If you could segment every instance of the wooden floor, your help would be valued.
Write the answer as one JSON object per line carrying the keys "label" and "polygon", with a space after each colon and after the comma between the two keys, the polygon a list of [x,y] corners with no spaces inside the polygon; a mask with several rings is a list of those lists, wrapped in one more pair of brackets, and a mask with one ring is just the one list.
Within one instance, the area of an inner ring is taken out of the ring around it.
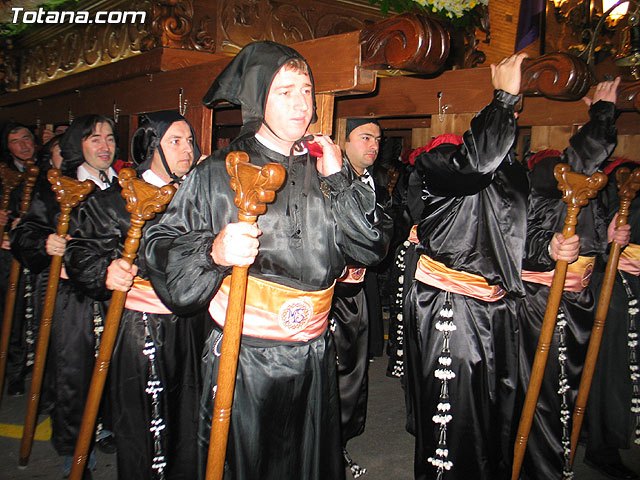
{"label": "wooden floor", "polygon": [[[363,480],[412,480],[413,437],[404,430],[404,404],[403,393],[398,379],[385,377],[387,357],[378,357],[370,365],[370,390],[367,426],[364,434],[349,442],[348,448],[355,461],[368,469],[367,475],[359,477]],[[0,479],[22,480],[33,479],[50,480],[62,478],[58,459],[49,441],[45,440],[36,441],[28,467],[21,470],[17,468],[18,460],[19,438],[10,438],[20,436],[19,430],[24,418],[24,413],[27,397],[9,397],[5,395],[0,410],[0,470]],[[94,480],[113,480],[117,478],[115,463],[116,456],[98,453],[98,467],[93,474]],[[607,479],[582,463],[583,454],[581,448],[577,453],[575,469],[575,480],[603,480]],[[623,452],[623,457],[629,466],[640,472],[640,447],[636,446],[633,450]],[[44,422],[42,434],[46,437],[46,419],[41,418],[40,423]]]}

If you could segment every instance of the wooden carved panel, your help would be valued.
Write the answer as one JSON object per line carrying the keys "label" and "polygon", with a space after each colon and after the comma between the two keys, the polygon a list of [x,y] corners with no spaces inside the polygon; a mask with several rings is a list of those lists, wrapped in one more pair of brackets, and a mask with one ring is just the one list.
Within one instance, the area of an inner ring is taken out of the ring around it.
{"label": "wooden carved panel", "polygon": [[622,82],[619,87],[616,105],[620,110],[632,110],[634,109],[640,112],[640,81],[636,81],[634,82]]}
{"label": "wooden carved panel", "polygon": [[588,91],[594,81],[586,62],[572,55],[558,52],[545,55],[533,60],[525,59],[522,65],[522,74],[521,93],[532,95],[542,95],[549,99],[560,100],[577,100],[583,97]]}
{"label": "wooden carved panel", "polygon": [[381,14],[359,15],[353,11],[353,7],[341,7],[334,2],[331,6],[319,1],[309,2],[258,0],[231,0],[218,3],[219,50],[235,53],[248,43],[260,40],[271,40],[285,44],[290,44],[336,34],[363,29],[365,20],[375,20],[381,18]]}
{"label": "wooden carved panel", "polygon": [[[93,24],[72,24],[49,26],[29,32],[19,39],[14,50],[15,61],[19,66],[19,89],[40,84],[75,73],[111,63],[140,53],[140,40],[146,33],[146,26],[142,24]],[[113,0],[107,4],[103,4],[99,9],[126,11],[150,11],[150,4],[149,0]],[[78,9],[93,12],[98,10],[79,3]]]}
{"label": "wooden carved panel", "polygon": [[[18,89],[29,87],[128,58],[158,46],[212,52],[215,48],[214,35],[209,31],[211,20],[207,15],[195,15],[192,0],[175,1],[171,0],[108,0],[98,6],[88,0],[78,4],[77,9],[93,12],[97,10],[147,12],[145,23],[105,24],[70,24],[50,26],[29,31],[19,39],[11,59],[13,63],[20,65]],[[0,77],[2,63],[0,57]],[[5,76],[5,85],[9,81]]]}
{"label": "wooden carved panel", "polygon": [[450,35],[441,23],[428,16],[411,14],[403,14],[380,21],[362,30],[360,38],[362,45],[362,66],[368,68],[391,68],[426,74],[434,73],[442,68],[449,54]]}

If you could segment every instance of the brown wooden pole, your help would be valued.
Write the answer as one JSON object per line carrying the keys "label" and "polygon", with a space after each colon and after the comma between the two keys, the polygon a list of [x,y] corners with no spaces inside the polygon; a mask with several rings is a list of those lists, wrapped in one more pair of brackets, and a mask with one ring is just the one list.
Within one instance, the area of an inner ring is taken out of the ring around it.
{"label": "brown wooden pole", "polygon": [[[0,182],[3,187],[2,196],[0,200],[0,210],[8,210],[10,199],[11,192],[23,181],[24,174],[10,168],[5,163],[0,163]],[[0,244],[4,239],[5,225],[0,225]]]}
{"label": "brown wooden pole", "polygon": [[[223,476],[227,442],[229,429],[243,321],[248,275],[248,267],[240,267],[234,266],[232,270],[230,291],[223,334],[216,394],[212,418],[206,475],[207,480],[221,480]],[[231,177],[231,187],[236,192],[235,203],[239,210],[238,219],[241,222],[255,223],[258,216],[266,212],[266,203],[271,203],[275,198],[275,192],[284,182],[286,174],[282,165],[271,163],[261,168],[250,164],[248,155],[243,152],[231,152],[226,156],[227,170]]]}
{"label": "brown wooden pole", "polygon": [[[9,344],[17,294],[17,289],[20,278],[21,270],[21,264],[14,258],[11,264],[5,301],[2,329],[0,336],[0,402],[3,397],[8,348]],[[38,175],[39,169],[29,161],[25,169],[24,186],[19,212],[21,217],[28,211],[34,186]]]}
{"label": "brown wooden pole", "polygon": [[[102,397],[120,321],[126,298],[128,292],[114,291],[111,298],[105,321],[105,326],[101,339],[100,346],[93,372],[88,395],[76,444],[69,480],[81,480],[83,476],[90,446],[93,436],[97,414]],[[122,188],[122,195],[127,203],[127,209],[131,216],[130,227],[124,245],[122,257],[128,264],[133,265],[137,254],[144,224],[158,213],[163,212],[176,191],[174,186],[168,185],[158,188],[137,178],[134,169],[124,168],[119,172],[119,181]]]}
{"label": "brown wooden pole", "polygon": [[[622,249],[620,245],[613,242],[605,269],[605,272],[601,288],[590,339],[574,409],[571,437],[570,463],[572,466],[580,433],[601,343],[617,272],[620,254]],[[631,175],[628,168],[621,168],[616,173],[616,178],[618,185],[618,194],[620,205],[616,222],[616,228],[626,225],[628,220],[630,204],[640,189],[640,168],[636,168]]]}
{"label": "brown wooden pole", "polygon": [[[542,324],[524,404],[519,424],[514,450],[514,459],[511,480],[518,480],[541,386],[546,366],[549,350],[555,327],[558,311],[562,297],[568,263],[559,259],[556,264],[545,313]],[[599,190],[605,185],[607,176],[598,172],[589,177],[572,172],[568,164],[558,164],[553,171],[558,183],[558,188],[563,191],[563,200],[567,205],[567,212],[562,233],[566,239],[574,235],[580,209],[587,204],[589,199],[594,198]]]}
{"label": "brown wooden pole", "polygon": [[[36,424],[42,383],[47,356],[52,322],[63,259],[63,255],[53,255],[51,261],[48,280],[41,318],[29,395],[19,456],[19,466],[27,466],[31,452]],[[59,170],[54,168],[48,171],[48,179],[59,203],[61,212],[58,221],[56,233],[63,238],[67,235],[71,211],[93,191],[95,184],[89,180],[82,182],[63,176]]]}

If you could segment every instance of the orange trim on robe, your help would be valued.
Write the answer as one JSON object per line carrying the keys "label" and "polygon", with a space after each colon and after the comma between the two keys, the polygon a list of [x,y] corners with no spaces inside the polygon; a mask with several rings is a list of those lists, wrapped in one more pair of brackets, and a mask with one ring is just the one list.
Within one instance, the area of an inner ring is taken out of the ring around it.
{"label": "orange trim on robe", "polygon": [[125,304],[125,308],[135,311],[153,314],[171,314],[172,312],[164,305],[155,292],[150,282],[136,275],[132,288],[127,293]]}
{"label": "orange trim on robe", "polygon": [[415,279],[421,282],[439,289],[450,292],[467,296],[488,302],[494,302],[499,300],[506,295],[505,290],[496,285],[489,285],[487,281],[482,276],[465,272],[457,271],[449,268],[442,263],[434,260],[428,256],[423,254],[418,261]]}
{"label": "orange trim on robe", "polygon": [[364,282],[366,271],[366,267],[356,266],[347,266],[345,273],[336,281],[342,283],[352,283],[352,284]]}
{"label": "orange trim on robe", "polygon": [[618,266],[618,269],[626,272],[635,276],[640,276],[640,245],[631,243],[629,243],[624,249],[621,253]]}
{"label": "orange trim on robe", "polygon": [[[593,272],[594,262],[594,257],[579,256],[577,260],[568,265],[563,291],[579,292],[588,286]],[[555,270],[544,272],[539,272],[524,270],[522,272],[522,280],[528,282],[542,284],[551,286],[552,281]]]}
{"label": "orange trim on robe", "polygon": [[[304,291],[249,276],[248,281],[242,335],[281,341],[289,341],[304,342],[319,337],[327,328],[335,283],[327,289],[318,291]],[[227,276],[222,283],[218,291],[210,303],[209,312],[216,323],[223,328],[225,322],[231,282],[231,277]]]}

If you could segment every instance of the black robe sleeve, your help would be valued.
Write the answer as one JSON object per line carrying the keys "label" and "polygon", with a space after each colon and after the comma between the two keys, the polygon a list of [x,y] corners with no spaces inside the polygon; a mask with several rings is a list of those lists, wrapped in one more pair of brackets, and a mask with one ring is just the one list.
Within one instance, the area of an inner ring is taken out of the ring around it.
{"label": "black robe sleeve", "polygon": [[106,190],[99,190],[95,192],[73,212],[70,233],[72,238],[67,244],[64,259],[67,273],[71,282],[81,291],[93,299],[102,301],[110,298],[112,292],[106,288],[106,278],[107,268],[114,259],[119,258],[123,250],[124,239],[122,233],[128,230],[129,215],[124,208],[124,201],[121,196],[118,183]]}
{"label": "black robe sleeve", "polygon": [[463,135],[463,144],[459,146],[448,144],[417,156],[415,165],[422,179],[425,188],[429,195],[444,197],[456,197],[473,195],[484,189],[492,181],[494,173],[507,155],[514,141],[516,127],[513,107],[519,98],[500,90],[495,93],[494,100],[475,117],[471,121],[470,129]]}
{"label": "black robe sleeve", "polygon": [[47,184],[41,184],[35,193],[28,211],[15,228],[10,232],[11,248],[13,256],[33,273],[38,274],[50,266],[51,258],[46,251],[46,242],[49,235],[56,232],[57,221],[60,212],[59,205]]}
{"label": "black robe sleeve", "polygon": [[[523,265],[525,269],[537,271],[548,271],[554,268],[555,263],[548,254],[549,244],[554,234],[562,231],[566,214],[566,208],[553,173],[555,166],[559,163],[568,163],[573,171],[589,175],[598,170],[616,147],[615,106],[612,102],[599,101],[592,105],[589,111],[590,119],[570,140],[570,146],[565,149],[561,157],[548,157],[536,164],[530,174],[531,193],[529,203],[527,234],[527,243]],[[607,216],[601,198],[590,200],[588,205],[580,210],[576,232],[581,238],[580,254],[589,256],[601,253],[606,247]]]}

